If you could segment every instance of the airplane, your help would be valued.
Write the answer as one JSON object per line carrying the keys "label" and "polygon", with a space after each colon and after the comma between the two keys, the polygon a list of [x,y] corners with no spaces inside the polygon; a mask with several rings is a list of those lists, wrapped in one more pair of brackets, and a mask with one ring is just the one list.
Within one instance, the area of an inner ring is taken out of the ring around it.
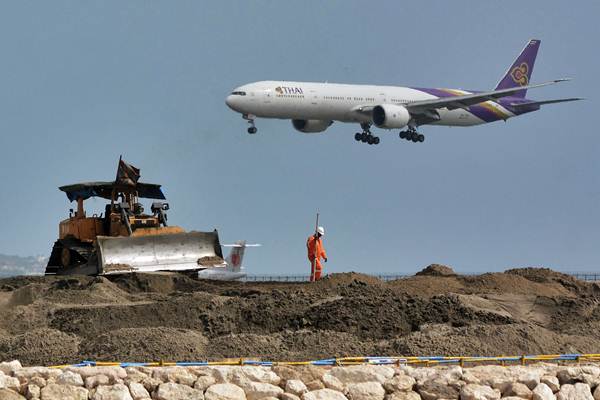
{"label": "airplane", "polygon": [[230,253],[225,259],[227,266],[223,268],[206,269],[198,271],[198,279],[218,280],[229,281],[244,279],[247,275],[243,266],[242,263],[246,247],[259,247],[261,244],[247,244],[246,241],[238,241],[234,244],[225,244],[221,247],[231,247],[232,249]]}
{"label": "airplane", "polygon": [[247,133],[256,134],[255,118],[290,119],[294,128],[303,133],[322,133],[335,121],[360,124],[362,131],[355,134],[355,141],[371,144],[379,144],[380,139],[371,132],[371,126],[388,130],[401,129],[399,137],[416,143],[425,141],[425,136],[416,129],[422,125],[471,126],[502,120],[539,110],[542,105],[581,100],[580,98],[567,98],[537,101],[525,98],[528,89],[538,88],[569,80],[560,79],[538,84],[529,84],[541,40],[534,39],[529,41],[494,89],[490,91],[471,91],[456,89],[438,89],[410,87],[278,81],[263,81],[246,84],[235,89],[226,98],[226,105],[240,114],[250,125]]}

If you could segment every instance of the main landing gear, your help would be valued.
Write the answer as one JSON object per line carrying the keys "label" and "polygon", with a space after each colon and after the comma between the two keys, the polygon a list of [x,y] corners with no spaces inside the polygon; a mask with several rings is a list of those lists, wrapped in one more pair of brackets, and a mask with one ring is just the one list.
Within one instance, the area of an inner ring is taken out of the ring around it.
{"label": "main landing gear", "polygon": [[405,139],[411,141],[415,143],[420,142],[424,142],[425,138],[424,134],[419,134],[414,127],[409,127],[407,131],[402,131],[398,134],[401,139]]}
{"label": "main landing gear", "polygon": [[248,133],[251,134],[255,134],[257,131],[257,129],[255,125],[255,118],[253,115],[247,114],[243,114],[242,117],[243,119],[247,120],[250,125],[250,126],[247,130]]}
{"label": "main landing gear", "polygon": [[362,134],[361,132],[356,133],[354,137],[356,141],[367,143],[371,145],[375,144],[376,145],[380,143],[380,138],[371,134],[370,129],[371,125],[367,123],[363,123],[362,122],[361,127],[363,130]]}

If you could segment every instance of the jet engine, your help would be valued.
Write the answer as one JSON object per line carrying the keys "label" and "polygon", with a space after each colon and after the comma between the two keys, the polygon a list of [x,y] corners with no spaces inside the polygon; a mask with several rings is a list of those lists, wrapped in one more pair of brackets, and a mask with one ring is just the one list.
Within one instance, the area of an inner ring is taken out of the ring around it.
{"label": "jet engine", "polygon": [[307,120],[293,119],[292,122],[294,128],[299,131],[305,133],[317,133],[325,131],[334,121],[322,120]]}
{"label": "jet engine", "polygon": [[393,104],[382,104],[374,107],[372,113],[373,122],[378,128],[391,129],[397,129],[405,127],[409,122],[411,118],[410,114],[406,108],[402,106]]}

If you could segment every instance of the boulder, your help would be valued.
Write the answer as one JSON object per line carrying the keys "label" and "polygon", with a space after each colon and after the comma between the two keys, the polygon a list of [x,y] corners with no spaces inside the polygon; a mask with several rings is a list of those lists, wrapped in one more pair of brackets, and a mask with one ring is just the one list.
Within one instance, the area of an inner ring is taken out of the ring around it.
{"label": "boulder", "polygon": [[133,400],[128,387],[126,385],[119,383],[116,384],[107,386],[108,385],[101,385],[97,387],[91,399],[94,400]]}
{"label": "boulder", "polygon": [[285,392],[300,396],[308,391],[307,387],[301,380],[297,380],[291,379],[293,380],[288,380],[285,385]]}
{"label": "boulder", "polygon": [[560,384],[559,379],[555,376],[549,375],[545,375],[541,377],[540,382],[548,386],[552,391],[554,393],[558,392],[560,389]]}
{"label": "boulder", "polygon": [[599,386],[594,390],[593,395],[594,400],[600,400],[600,386]]}
{"label": "boulder", "polygon": [[167,367],[165,368],[158,368],[153,372],[152,377],[161,381],[165,383],[169,382],[176,383],[192,387],[196,381],[197,377],[186,369],[182,367]]}
{"label": "boulder", "polygon": [[544,383],[540,383],[534,389],[532,393],[532,400],[556,400],[556,397],[550,387]]}
{"label": "boulder", "polygon": [[421,384],[417,384],[417,391],[424,400],[429,400],[446,399],[450,400],[459,398],[459,391],[456,387],[447,385],[447,383],[434,380],[430,380]]}
{"label": "boulder", "polygon": [[154,398],[157,400],[172,400],[176,399],[197,400],[204,400],[204,396],[202,392],[191,387],[186,385],[170,382],[160,384],[155,394]]}
{"label": "boulder", "polygon": [[13,372],[13,377],[18,378],[21,383],[25,383],[32,378],[36,376],[42,377],[43,379],[55,378],[63,372],[59,369],[54,369],[43,367],[23,367],[25,368],[18,369]]}
{"label": "boulder", "polygon": [[17,370],[22,368],[22,366],[19,360],[12,360],[14,361],[6,362],[0,362],[0,371],[7,375],[12,375],[13,372]]}
{"label": "boulder", "polygon": [[305,393],[302,397],[302,400],[348,400],[345,395],[337,391],[325,388],[326,389],[321,389]]}
{"label": "boulder", "polygon": [[111,379],[108,376],[104,375],[96,375],[94,376],[88,376],[85,380],[85,387],[90,390],[96,388],[97,386],[104,385],[108,385],[111,383]]}
{"label": "boulder", "polygon": [[254,382],[267,383],[273,385],[279,385],[281,378],[276,374],[269,368],[265,367],[248,366],[246,367],[239,367],[231,371],[229,379],[232,383],[239,384],[248,381]]}
{"label": "boulder", "polygon": [[533,372],[529,372],[524,374],[519,374],[517,381],[525,385],[531,390],[533,390],[540,382],[540,374],[538,373]]}
{"label": "boulder", "polygon": [[323,389],[325,388],[325,386],[321,379],[316,379],[306,383],[307,389],[309,391],[313,391]]}
{"label": "boulder", "polygon": [[395,392],[391,394],[386,395],[386,396],[384,400],[421,400],[421,396],[417,393],[413,391],[404,392],[400,391],[402,392]]}
{"label": "boulder", "polygon": [[214,384],[207,388],[204,394],[205,400],[246,400],[246,396],[244,391],[239,387],[233,384],[225,383],[220,384]]}
{"label": "boulder", "polygon": [[45,386],[46,385],[46,381],[44,378],[35,376],[37,377],[34,377],[32,378],[28,381],[28,385],[29,384],[35,385],[41,388]]}
{"label": "boulder", "polygon": [[87,400],[89,393],[87,389],[78,386],[64,385],[59,385],[51,383],[41,389],[41,400]]}
{"label": "boulder", "polygon": [[28,384],[25,389],[25,396],[28,400],[39,399],[41,395],[41,389],[39,386],[32,384]]}
{"label": "boulder", "polygon": [[344,385],[339,379],[332,375],[328,373],[325,373],[321,378],[321,380],[326,388],[342,392],[344,389]]}
{"label": "boulder", "polygon": [[512,382],[507,384],[502,391],[502,397],[519,397],[523,399],[532,399],[532,392],[526,384],[518,382]]}
{"label": "boulder", "polygon": [[127,373],[124,368],[117,366],[109,366],[91,367],[93,366],[77,367],[70,366],[65,368],[65,370],[77,373],[81,375],[84,380],[88,377],[92,376],[101,375],[105,375],[111,378],[111,382],[117,381],[119,379],[124,379],[127,377]]}
{"label": "boulder", "polygon": [[129,382],[129,391],[133,400],[140,400],[147,399],[151,398],[149,393],[141,383],[137,382]]}
{"label": "boulder", "polygon": [[202,375],[204,376],[198,376],[193,386],[195,389],[200,390],[204,392],[205,390],[211,386],[216,384],[216,379],[212,376]]}
{"label": "boulder", "polygon": [[557,400],[593,400],[593,397],[590,388],[587,384],[581,383],[577,383],[575,384],[566,384],[562,385],[559,392],[556,394]]}
{"label": "boulder", "polygon": [[154,392],[162,382],[161,381],[151,377],[148,377],[141,382],[148,392]]}
{"label": "boulder", "polygon": [[382,384],[387,380],[393,377],[395,373],[393,368],[385,366],[363,365],[356,365],[358,366],[340,367],[333,367],[329,373],[340,380],[344,384],[367,382],[378,382]]}
{"label": "boulder", "polygon": [[[9,389],[0,389],[0,399],[5,400],[25,400],[25,397],[14,391]],[[57,400],[59,399],[58,397]]]}
{"label": "boulder", "polygon": [[[569,384],[573,384],[579,382],[583,382],[583,372],[580,367],[566,367],[557,371],[556,375],[561,385]],[[568,390],[572,390],[570,387]]]}
{"label": "boulder", "polygon": [[280,395],[280,400],[301,400],[299,396],[294,395],[290,393],[284,393]]}
{"label": "boulder", "polygon": [[21,384],[21,382],[19,379],[2,374],[1,376],[0,374],[0,389],[7,389],[14,390],[18,392]]}
{"label": "boulder", "polygon": [[347,397],[351,400],[383,400],[385,396],[386,392],[381,383],[377,382],[362,382],[356,383],[348,384],[346,388],[346,393]]}
{"label": "boulder", "polygon": [[391,393],[399,391],[412,391],[413,386],[416,384],[416,380],[409,376],[403,374],[399,375],[396,375],[385,382],[383,386],[388,393]]}
{"label": "boulder", "polygon": [[59,384],[64,385],[83,386],[84,384],[83,378],[78,374],[71,371],[63,371],[56,379],[56,383]]}
{"label": "boulder", "polygon": [[266,397],[278,397],[284,391],[280,387],[269,383],[259,382],[247,382],[240,385],[245,392],[248,400],[257,400],[262,399]]}
{"label": "boulder", "polygon": [[501,398],[501,393],[498,389],[494,389],[488,386],[473,384],[467,384],[461,389],[460,394],[460,400],[497,400]]}
{"label": "boulder", "polygon": [[144,379],[148,377],[148,375],[141,371],[137,368],[133,367],[127,367],[125,369],[127,376],[125,379],[126,382],[134,382],[138,383],[143,381]]}

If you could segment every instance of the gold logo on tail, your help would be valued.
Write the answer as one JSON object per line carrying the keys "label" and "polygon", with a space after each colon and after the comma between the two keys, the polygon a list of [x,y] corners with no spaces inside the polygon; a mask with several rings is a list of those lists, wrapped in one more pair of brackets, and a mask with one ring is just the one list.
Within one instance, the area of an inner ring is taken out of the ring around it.
{"label": "gold logo on tail", "polygon": [[527,74],[529,70],[528,64],[523,62],[518,66],[514,68],[511,72],[511,76],[514,82],[521,86],[529,85],[528,84],[528,78]]}

